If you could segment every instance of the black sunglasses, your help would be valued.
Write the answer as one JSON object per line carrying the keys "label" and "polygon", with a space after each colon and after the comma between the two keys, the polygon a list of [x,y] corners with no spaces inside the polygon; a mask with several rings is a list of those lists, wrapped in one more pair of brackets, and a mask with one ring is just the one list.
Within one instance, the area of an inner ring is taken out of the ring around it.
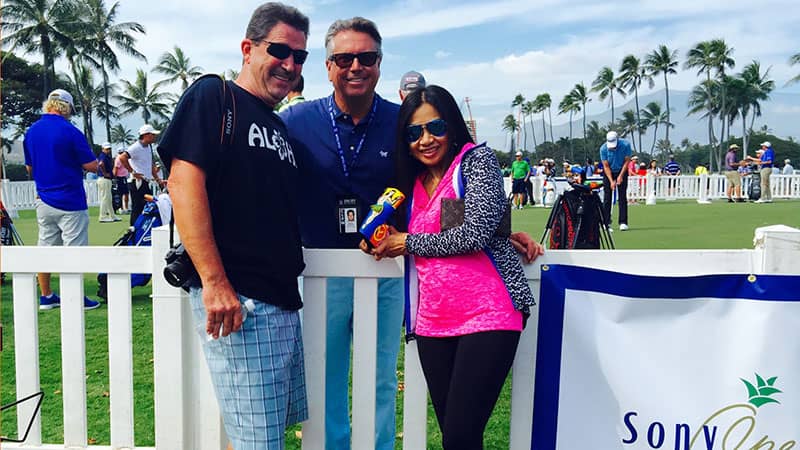
{"label": "black sunglasses", "polygon": [[331,55],[329,59],[335,63],[340,68],[348,68],[352,65],[353,61],[357,58],[360,64],[367,67],[370,67],[374,65],[380,55],[378,51],[369,51],[371,52],[353,53],[339,53]]}
{"label": "black sunglasses", "polygon": [[439,118],[432,120],[425,124],[415,125],[408,125],[406,128],[406,138],[409,144],[417,141],[422,137],[423,129],[427,130],[432,135],[438,137],[444,137],[447,131],[447,124],[443,119]]}
{"label": "black sunglasses", "polygon": [[265,41],[268,45],[266,51],[268,54],[278,59],[283,60],[287,58],[291,55],[293,56],[294,63],[300,65],[305,63],[309,52],[305,50],[293,49],[288,45],[284,43],[280,43]]}

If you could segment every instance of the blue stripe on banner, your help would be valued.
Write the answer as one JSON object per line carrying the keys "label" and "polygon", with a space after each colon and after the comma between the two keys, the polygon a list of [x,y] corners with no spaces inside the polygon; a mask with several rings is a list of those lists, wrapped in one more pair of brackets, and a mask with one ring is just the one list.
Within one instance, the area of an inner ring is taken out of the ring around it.
{"label": "blue stripe on banner", "polygon": [[690,277],[662,277],[634,275],[567,265],[550,265],[542,268],[534,402],[534,417],[532,427],[532,450],[556,450],[557,438],[561,361],[566,290],[579,290],[635,298],[684,299],[704,298],[719,299],[747,299],[761,301],[779,301],[800,302],[800,277],[788,275],[755,275],[741,274],[709,275]]}

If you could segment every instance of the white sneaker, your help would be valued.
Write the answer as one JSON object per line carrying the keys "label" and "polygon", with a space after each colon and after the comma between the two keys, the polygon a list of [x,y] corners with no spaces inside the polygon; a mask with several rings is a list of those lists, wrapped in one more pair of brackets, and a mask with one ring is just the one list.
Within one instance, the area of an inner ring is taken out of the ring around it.
{"label": "white sneaker", "polygon": [[757,199],[759,200],[754,201],[754,203],[766,203],[766,201],[762,199]]}
{"label": "white sneaker", "polygon": [[613,232],[613,229],[611,225],[609,225],[606,227],[608,232],[611,233]]}
{"label": "white sneaker", "polygon": [[619,227],[620,231],[627,231],[629,228],[627,224],[620,224]]}

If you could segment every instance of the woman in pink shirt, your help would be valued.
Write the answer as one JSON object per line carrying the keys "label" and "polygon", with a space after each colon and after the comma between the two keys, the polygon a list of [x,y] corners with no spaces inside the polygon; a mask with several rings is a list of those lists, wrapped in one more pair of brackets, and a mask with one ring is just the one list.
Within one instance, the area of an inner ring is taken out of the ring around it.
{"label": "woman in pink shirt", "polygon": [[[125,212],[128,211],[128,189],[127,180],[129,173],[122,163],[118,156],[114,161],[113,173],[118,191],[121,197],[121,212]],[[120,154],[125,150],[121,147],[117,153]]]}
{"label": "woman in pink shirt", "polygon": [[500,168],[493,151],[484,145],[475,146],[453,96],[437,85],[412,91],[400,107],[396,151],[398,188],[410,197],[398,213],[398,227],[406,232],[394,231],[371,252],[377,258],[407,255],[407,338],[417,340],[420,359],[442,434],[443,449],[482,449],[484,429],[512,364],[524,322],[535,303],[519,259],[510,241],[510,210],[504,191]]}

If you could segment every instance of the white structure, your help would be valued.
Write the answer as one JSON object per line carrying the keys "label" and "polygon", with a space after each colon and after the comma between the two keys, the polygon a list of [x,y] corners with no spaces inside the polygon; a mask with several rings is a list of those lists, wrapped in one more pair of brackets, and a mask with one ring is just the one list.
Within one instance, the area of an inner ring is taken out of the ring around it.
{"label": "white structure", "polygon": [[[40,271],[60,273],[64,442],[41,443],[41,420],[37,417],[26,444],[4,443],[3,449],[50,450],[60,448],[101,450],[144,449],[134,446],[133,418],[132,329],[130,273],[153,272],[153,332],[155,383],[155,450],[217,450],[225,448],[226,440],[185,293],[166,284],[162,276],[163,258],[168,246],[168,231],[165,226],[153,232],[153,247],[0,247],[3,271],[13,274],[16,391],[19,398],[40,390],[37,292],[35,274]],[[353,449],[374,449],[375,352],[377,278],[402,276],[401,265],[395,259],[378,262],[356,250],[305,250],[307,267],[304,273],[304,335],[310,419],[303,425],[303,449],[323,449],[325,388],[325,284],[327,276],[356,276],[355,290],[353,380]],[[541,264],[568,264],[645,275],[684,276],[737,273],[783,273],[800,274],[800,230],[779,226],[756,229],[754,250],[616,250],[551,251],[525,269],[533,289],[538,295]],[[108,320],[111,418],[111,446],[87,446],[85,328],[82,302],[84,273],[108,272]],[[513,369],[510,433],[510,449],[530,449],[538,314],[535,309],[520,343]],[[426,448],[426,388],[413,341],[406,345],[403,433],[403,449],[414,450]],[[21,436],[33,409],[25,404],[18,409],[18,427]]]}

